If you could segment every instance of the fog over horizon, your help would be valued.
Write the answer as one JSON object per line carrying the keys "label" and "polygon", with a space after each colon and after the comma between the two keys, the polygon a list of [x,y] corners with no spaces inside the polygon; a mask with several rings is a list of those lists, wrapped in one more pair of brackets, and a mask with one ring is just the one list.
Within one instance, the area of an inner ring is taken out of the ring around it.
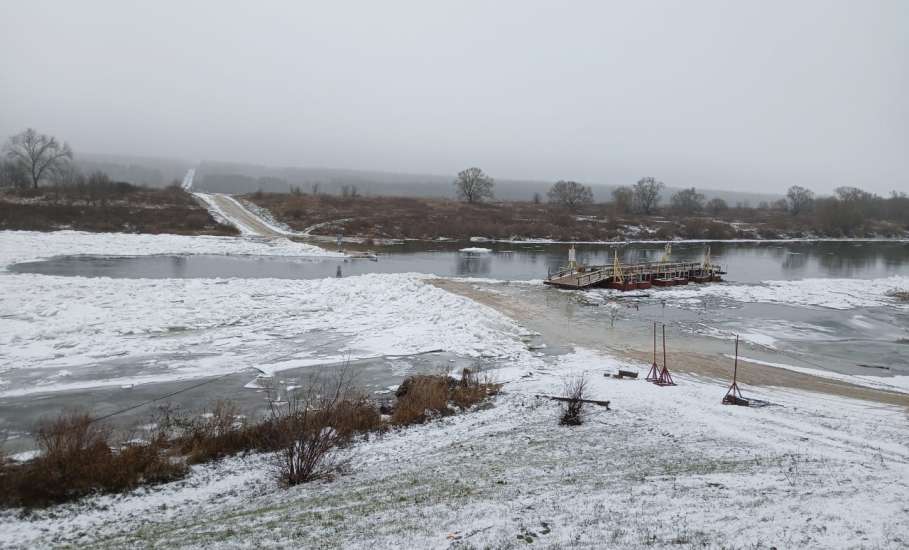
{"label": "fog over horizon", "polygon": [[610,185],[630,184],[643,176],[654,176],[671,186],[777,193],[796,183],[824,194],[844,184],[883,194],[909,190],[909,1],[695,2],[495,2],[231,2],[4,1],[0,30],[0,137],[5,138],[29,126],[66,140],[80,153],[179,158],[283,166],[317,167],[447,175],[474,164],[500,179],[571,180]]}

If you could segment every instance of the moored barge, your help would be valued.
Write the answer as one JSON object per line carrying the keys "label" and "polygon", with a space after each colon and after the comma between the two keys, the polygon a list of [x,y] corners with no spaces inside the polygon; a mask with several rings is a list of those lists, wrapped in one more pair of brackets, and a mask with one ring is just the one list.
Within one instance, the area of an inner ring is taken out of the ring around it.
{"label": "moored barge", "polygon": [[623,291],[650,289],[652,287],[662,287],[686,285],[690,282],[702,284],[721,281],[726,272],[721,266],[712,262],[709,247],[705,250],[703,262],[679,262],[670,260],[671,247],[667,245],[666,252],[661,261],[622,265],[619,261],[616,250],[613,265],[587,266],[578,264],[575,259],[575,252],[573,246],[569,251],[569,265],[555,273],[551,273],[543,283],[563,289],[610,288]]}

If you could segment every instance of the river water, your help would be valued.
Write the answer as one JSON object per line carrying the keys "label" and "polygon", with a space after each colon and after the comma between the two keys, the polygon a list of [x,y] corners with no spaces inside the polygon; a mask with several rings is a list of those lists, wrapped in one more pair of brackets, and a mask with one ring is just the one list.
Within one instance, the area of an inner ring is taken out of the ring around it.
{"label": "river water", "polygon": [[[689,285],[693,295],[667,294],[662,290],[624,295],[610,291],[561,291],[544,286],[540,280],[566,263],[568,246],[549,244],[408,243],[383,249],[377,261],[253,256],[150,256],[128,257],[71,256],[14,265],[9,271],[61,276],[128,278],[323,278],[375,272],[393,273],[414,272],[475,279],[477,285],[492,288],[517,303],[536,305],[553,314],[519,320],[531,327],[540,323],[569,323],[576,334],[603,341],[607,347],[649,349],[653,322],[666,323],[672,333],[672,347],[718,354],[732,353],[731,335],[740,334],[743,340],[742,354],[751,359],[847,374],[889,377],[909,375],[909,309],[900,303],[862,303],[862,285],[885,279],[909,276],[909,242],[768,242],[764,243],[710,243],[712,259],[727,269],[727,282],[716,285]],[[23,434],[41,416],[89,401],[95,414],[104,414],[186,386],[187,382],[139,385],[124,394],[119,387],[0,400],[0,415],[6,430]],[[463,359],[444,355],[400,359],[372,359],[358,363],[367,389],[380,392],[409,373],[435,369],[441,360],[458,366]],[[828,294],[836,308],[809,302],[744,298],[750,289],[767,288],[765,281],[796,281],[796,299],[806,279],[830,279]],[[662,244],[578,245],[577,258],[584,264],[609,264],[617,251],[622,262],[658,261],[665,251]],[[262,407],[262,393],[245,389],[249,375],[233,375],[186,396],[188,407],[214,392],[251,407]],[[703,258],[707,244],[674,243],[671,251],[673,260],[697,260]],[[118,417],[124,426],[148,416],[147,407]],[[490,252],[474,254],[458,252],[464,246],[486,246]],[[552,341],[546,353],[559,353],[567,342]],[[22,435],[12,449],[28,448],[28,436]],[[292,380],[301,373],[289,372],[283,377]],[[490,280],[519,282],[504,285]]]}
{"label": "river water", "polygon": [[[9,271],[50,275],[126,278],[298,278],[307,279],[337,276],[339,267],[342,277],[374,272],[387,273],[419,272],[446,276],[490,278],[504,280],[538,280],[567,263],[568,246],[552,244],[480,244],[491,253],[471,254],[457,252],[465,244],[413,242],[382,249],[378,261],[250,256],[173,256],[101,257],[70,256],[14,265]],[[773,242],[769,243],[713,243],[709,245],[713,261],[727,267],[729,281],[755,283],[767,280],[788,280],[810,278],[851,278],[870,279],[909,274],[909,243],[901,242]],[[664,245],[635,244],[631,245],[577,245],[577,259],[584,264],[611,264],[616,251],[623,263],[660,260],[664,252]],[[708,245],[700,243],[675,243],[670,251],[674,260],[700,260]]]}

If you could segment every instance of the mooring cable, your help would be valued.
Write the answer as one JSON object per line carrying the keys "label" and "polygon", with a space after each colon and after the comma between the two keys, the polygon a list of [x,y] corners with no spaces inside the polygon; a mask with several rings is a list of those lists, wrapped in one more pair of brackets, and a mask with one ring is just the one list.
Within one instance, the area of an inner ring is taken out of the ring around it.
{"label": "mooring cable", "polygon": [[99,417],[93,418],[89,423],[94,423],[114,417],[139,408],[149,404],[169,398],[192,390],[220,380],[229,376],[241,373],[246,370],[250,369],[255,367],[249,367],[236,371],[232,371],[173,392],[147,400]]}

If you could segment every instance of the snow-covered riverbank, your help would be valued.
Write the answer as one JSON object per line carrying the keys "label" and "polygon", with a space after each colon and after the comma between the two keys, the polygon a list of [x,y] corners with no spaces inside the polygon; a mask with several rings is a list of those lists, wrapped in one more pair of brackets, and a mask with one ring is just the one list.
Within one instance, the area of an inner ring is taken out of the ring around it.
{"label": "snow-covered riverbank", "polygon": [[[645,373],[647,367],[567,343],[568,354],[543,356],[528,350],[526,329],[494,309],[430,283],[430,275],[373,274],[337,279],[120,279],[49,276],[0,272],[0,399],[21,399],[70,389],[196,378],[254,368],[269,372],[360,357],[410,354],[440,349],[459,356],[495,358],[503,391],[488,408],[363,441],[345,451],[352,470],[334,481],[280,489],[268,455],[252,455],[196,467],[186,480],[116,496],[101,496],[24,515],[16,511],[0,512],[0,547],[26,548],[55,546],[278,547],[290,546],[363,548],[514,547],[532,542],[547,547],[748,547],[763,548],[902,547],[909,541],[909,436],[905,408],[791,389],[745,387],[745,394],[774,404],[754,409],[720,405],[726,382],[676,374],[677,387],[660,388],[639,380],[605,378],[619,367]],[[264,254],[294,256],[326,252],[290,241],[229,238],[0,232],[0,269],[14,262],[66,254]],[[727,285],[665,291],[677,301],[721,297],[832,307],[810,281],[783,284]],[[533,395],[559,393],[566,375],[587,372],[591,398],[612,400],[612,412],[592,407],[583,427],[558,427],[558,405]],[[866,299],[883,300],[884,284],[873,283]],[[862,288],[839,285],[851,301],[860,297]]]}
{"label": "snow-covered riverbank", "polygon": [[[528,366],[519,361],[495,374],[506,383],[493,408],[448,418],[359,443],[345,452],[353,468],[334,481],[280,489],[265,455],[253,455],[195,468],[190,479],[125,495],[97,497],[20,517],[14,513],[0,513],[0,545],[24,548],[68,543],[83,546],[251,547],[438,548],[521,547],[531,540],[542,547],[650,548],[655,547],[843,548],[850,547],[898,548],[905,545],[909,524],[905,498],[909,491],[909,452],[904,409],[783,390],[745,388],[748,394],[774,403],[761,409],[721,406],[723,384],[678,375],[676,387],[660,388],[639,380],[616,380],[602,375],[621,367],[645,372],[646,366],[621,363],[612,358],[581,349],[548,365]],[[583,372],[589,376],[591,397],[612,400],[612,411],[591,407],[585,424],[575,429],[557,426],[558,405],[533,395],[558,392],[565,374]]]}
{"label": "snow-covered riverbank", "polygon": [[112,233],[91,233],[75,231],[38,232],[24,231],[0,231],[0,271],[14,263],[40,260],[62,255],[137,256],[168,254],[221,254],[316,257],[340,257],[344,254],[328,251],[316,246],[284,239],[262,239],[239,237],[195,236]]}

